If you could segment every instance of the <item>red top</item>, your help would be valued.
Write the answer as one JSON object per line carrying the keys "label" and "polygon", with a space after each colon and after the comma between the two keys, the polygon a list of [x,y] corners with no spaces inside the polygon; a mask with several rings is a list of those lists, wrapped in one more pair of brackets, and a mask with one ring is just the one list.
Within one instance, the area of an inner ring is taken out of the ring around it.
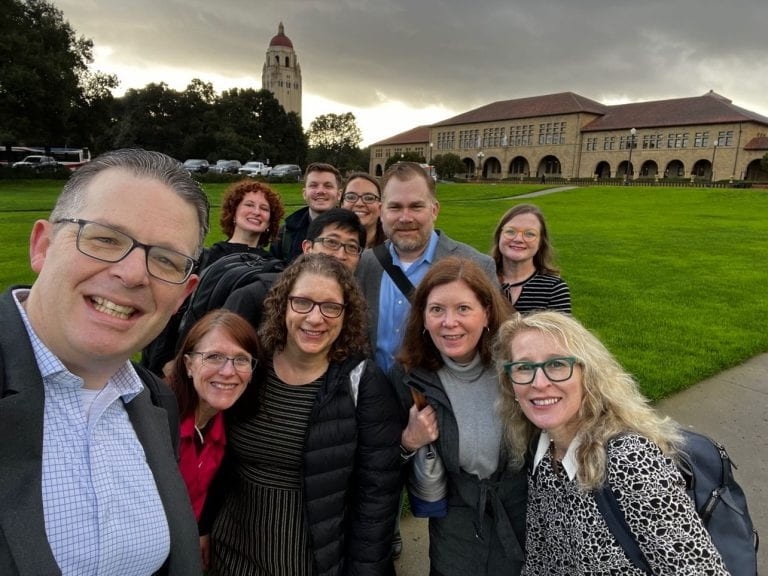
{"label": "red top", "polygon": [[194,413],[183,420],[180,427],[180,471],[187,488],[196,518],[199,522],[210,484],[220,465],[225,454],[226,439],[223,414],[219,412],[213,418],[205,435],[202,449],[198,452],[195,445],[199,440],[195,425]]}

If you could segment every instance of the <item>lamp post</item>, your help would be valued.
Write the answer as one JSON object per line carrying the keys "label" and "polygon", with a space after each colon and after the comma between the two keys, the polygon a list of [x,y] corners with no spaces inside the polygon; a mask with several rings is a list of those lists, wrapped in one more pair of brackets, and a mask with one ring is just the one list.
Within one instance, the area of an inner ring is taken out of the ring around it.
{"label": "lamp post", "polygon": [[635,139],[637,131],[633,126],[630,131],[630,138],[628,143],[629,149],[628,161],[627,166],[625,172],[625,185],[629,185],[630,174],[632,170],[631,165],[632,153],[634,146]]}
{"label": "lamp post", "polygon": [[478,163],[478,180],[482,174],[482,162],[485,156],[484,152],[481,151],[477,153]]}
{"label": "lamp post", "polygon": [[713,186],[715,171],[714,173],[715,165],[715,161],[716,153],[719,143],[719,138],[716,138],[713,143],[713,148],[712,163],[710,175],[710,186]]}
{"label": "lamp post", "polygon": [[429,144],[429,158],[428,163],[430,166],[432,162],[433,148],[433,144],[431,141]]}

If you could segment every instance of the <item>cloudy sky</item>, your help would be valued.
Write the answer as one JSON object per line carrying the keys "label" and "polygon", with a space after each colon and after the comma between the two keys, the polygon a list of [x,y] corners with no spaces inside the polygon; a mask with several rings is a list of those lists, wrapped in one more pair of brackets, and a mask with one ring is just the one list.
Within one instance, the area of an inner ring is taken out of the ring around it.
{"label": "cloudy sky", "polygon": [[696,96],[713,89],[737,105],[768,116],[768,46],[764,26],[768,16],[766,0],[476,0],[80,0],[53,0],[77,33],[95,41],[96,69],[117,75],[121,82],[120,91],[162,81],[182,91],[193,77],[212,82],[217,91],[234,87],[259,89],[266,50],[281,21],[296,50],[303,77],[303,120],[305,127],[319,114],[354,112],[366,145],[422,124],[429,124],[494,101],[569,91],[608,104]]}

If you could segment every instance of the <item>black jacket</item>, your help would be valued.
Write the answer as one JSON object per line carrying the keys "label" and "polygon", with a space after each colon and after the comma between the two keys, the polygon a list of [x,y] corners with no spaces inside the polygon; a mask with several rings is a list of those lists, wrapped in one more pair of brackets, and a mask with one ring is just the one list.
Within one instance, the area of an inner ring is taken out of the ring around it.
{"label": "black jacket", "polygon": [[279,229],[277,237],[271,246],[270,251],[271,256],[282,259],[287,265],[302,253],[302,242],[307,238],[307,231],[311,221],[309,207],[305,206],[285,218],[284,223]]}
{"label": "black jacket", "polygon": [[[324,383],[315,398],[304,447],[303,481],[305,494],[305,510],[316,576],[394,576],[394,568],[391,556],[391,544],[401,487],[400,435],[404,425],[398,401],[391,385],[372,360],[367,360],[360,376],[356,401],[350,383],[350,375],[360,364],[363,358],[350,358],[341,363],[331,363]],[[232,451],[228,451],[226,463],[210,492],[201,528],[204,533],[209,520],[227,493],[237,463]]]}
{"label": "black jacket", "polygon": [[524,562],[522,545],[525,541],[525,516],[527,496],[527,482],[526,471],[512,469],[502,443],[498,468],[490,478],[481,480],[478,476],[466,472],[459,466],[459,429],[450,401],[437,374],[418,368],[406,374],[401,365],[396,364],[390,372],[390,378],[398,393],[403,410],[408,410],[413,402],[410,393],[411,387],[422,393],[437,412],[439,436],[434,445],[448,474],[448,515],[443,518],[430,518],[429,525],[431,570],[444,576],[462,576],[466,574],[477,576],[512,576],[520,573]]}

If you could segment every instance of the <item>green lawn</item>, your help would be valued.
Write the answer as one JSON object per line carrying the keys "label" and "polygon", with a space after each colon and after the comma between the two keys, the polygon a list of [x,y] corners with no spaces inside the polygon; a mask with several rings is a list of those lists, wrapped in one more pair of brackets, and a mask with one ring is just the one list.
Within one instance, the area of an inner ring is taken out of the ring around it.
{"label": "green lawn", "polygon": [[[562,271],[571,288],[575,316],[596,332],[640,383],[645,393],[652,399],[664,397],[768,349],[768,290],[764,289],[768,275],[763,257],[768,250],[768,192],[758,190],[627,187],[587,187],[532,199],[546,214]],[[493,228],[504,211],[516,202],[513,196],[543,188],[539,185],[441,184],[437,187],[442,206],[437,225],[453,237],[488,253]],[[0,242],[3,265],[0,274],[0,288],[34,279],[28,267],[27,244],[32,221],[46,216],[62,183],[32,181],[24,182],[0,182]],[[218,226],[218,210],[224,185],[206,184],[213,208],[209,243],[223,238]],[[303,205],[299,184],[275,185],[284,198],[288,213]]]}

